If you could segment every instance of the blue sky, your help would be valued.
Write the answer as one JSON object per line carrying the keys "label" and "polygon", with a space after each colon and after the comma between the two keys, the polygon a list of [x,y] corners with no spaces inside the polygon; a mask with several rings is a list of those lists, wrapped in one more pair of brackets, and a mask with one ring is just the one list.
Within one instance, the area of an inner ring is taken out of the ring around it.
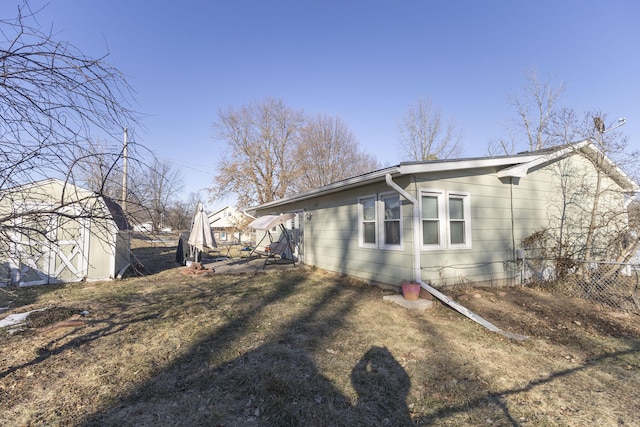
{"label": "blue sky", "polygon": [[[540,78],[568,84],[561,104],[581,112],[600,108],[612,119],[626,116],[628,124],[621,129],[630,139],[630,147],[640,149],[640,3],[633,0],[604,2],[587,0],[485,1],[283,1],[52,0],[39,15],[39,22],[92,57],[109,53],[107,60],[121,70],[136,91],[137,109],[146,115],[143,129],[135,129],[135,140],[151,149],[161,160],[168,160],[184,174],[185,194],[209,187],[223,143],[214,139],[212,126],[220,109],[240,106],[269,97],[281,98],[290,108],[342,117],[362,145],[384,165],[398,164],[398,124],[408,107],[420,97],[429,98],[464,131],[465,156],[483,156],[490,139],[503,135],[503,123],[515,117],[506,99],[522,90],[526,69],[537,68]],[[13,16],[16,0],[3,0],[0,6],[0,17]],[[31,0],[32,8],[45,4],[44,0]]]}

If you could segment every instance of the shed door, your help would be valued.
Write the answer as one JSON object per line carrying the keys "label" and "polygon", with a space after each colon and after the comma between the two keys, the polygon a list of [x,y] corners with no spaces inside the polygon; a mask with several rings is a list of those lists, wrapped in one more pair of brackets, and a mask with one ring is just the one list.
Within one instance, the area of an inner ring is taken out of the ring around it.
{"label": "shed door", "polygon": [[49,276],[65,282],[82,280],[88,274],[88,260],[87,253],[89,246],[88,237],[89,239],[88,220],[85,218],[71,218],[59,217],[58,221],[56,241],[49,247],[52,253],[53,263]]}
{"label": "shed door", "polygon": [[[88,220],[83,218],[75,218],[53,214],[41,214],[34,218],[24,217],[22,230],[16,241],[14,259],[14,280],[23,285],[36,285],[63,282],[78,281],[86,277],[88,270],[88,260],[87,256],[89,232],[88,227]],[[66,213],[72,217],[71,211]]]}
{"label": "shed door", "polygon": [[50,244],[55,238],[54,230],[55,226],[53,222],[54,218],[52,215],[37,215],[37,217],[19,217],[17,222],[19,227],[20,233],[14,236],[13,261],[13,272],[12,270],[13,281],[21,285],[35,285],[51,283],[49,276],[52,261],[51,257]]}

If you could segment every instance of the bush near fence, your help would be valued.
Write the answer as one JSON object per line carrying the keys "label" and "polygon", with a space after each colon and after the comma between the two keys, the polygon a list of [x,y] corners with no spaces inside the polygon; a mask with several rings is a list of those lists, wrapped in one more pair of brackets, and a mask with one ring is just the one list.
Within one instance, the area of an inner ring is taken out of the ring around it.
{"label": "bush near fence", "polygon": [[529,259],[522,261],[520,274],[522,283],[528,286],[542,288],[548,291],[557,292],[570,297],[581,298],[602,306],[630,313],[640,314],[640,299],[639,276],[640,265],[636,264],[574,260],[564,260],[560,261],[549,259]]}

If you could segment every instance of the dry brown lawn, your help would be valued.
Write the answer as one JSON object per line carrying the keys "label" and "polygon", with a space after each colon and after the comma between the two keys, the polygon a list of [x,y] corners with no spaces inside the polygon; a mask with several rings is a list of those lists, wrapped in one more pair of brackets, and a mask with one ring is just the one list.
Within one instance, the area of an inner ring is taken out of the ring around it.
{"label": "dry brown lawn", "polygon": [[164,270],[148,276],[110,282],[0,289],[0,307],[12,307],[6,314],[49,308],[31,316],[22,331],[0,330],[0,426],[402,426],[407,425],[580,426],[640,425],[640,316],[611,312],[583,302],[528,288],[447,290],[449,296],[506,330],[529,336],[525,342],[509,341],[440,304],[425,313],[412,312],[381,299],[391,292],[313,269],[255,275],[194,277],[182,275],[172,262],[172,248],[157,248],[155,259],[145,252],[146,262],[152,260]]}

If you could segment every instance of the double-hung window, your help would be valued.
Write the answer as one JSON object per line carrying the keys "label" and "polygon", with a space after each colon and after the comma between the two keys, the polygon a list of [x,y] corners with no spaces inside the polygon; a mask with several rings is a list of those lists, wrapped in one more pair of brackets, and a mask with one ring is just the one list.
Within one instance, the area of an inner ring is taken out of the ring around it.
{"label": "double-hung window", "polygon": [[422,241],[423,249],[471,248],[470,197],[469,193],[438,191],[440,190],[421,190],[421,211]]}
{"label": "double-hung window", "polygon": [[383,211],[381,215],[383,222],[381,241],[381,247],[388,249],[396,249],[401,247],[401,234],[402,230],[401,217],[401,205],[400,196],[396,193],[386,194],[380,196],[380,207]]}
{"label": "double-hung window", "polygon": [[449,194],[448,200],[449,210],[449,242],[452,247],[465,247],[470,246],[470,234],[468,234],[469,228],[467,224],[467,220],[469,216],[468,211],[468,196],[457,194]]}
{"label": "double-hung window", "polygon": [[402,249],[402,229],[401,206],[400,196],[396,193],[387,193],[385,194],[365,196],[358,199],[358,220],[359,246],[364,248],[385,249]]}
{"label": "double-hung window", "polygon": [[378,232],[377,221],[377,211],[376,207],[377,201],[377,197],[374,195],[372,196],[363,197],[359,199],[359,243],[361,247],[377,248],[377,236]]}
{"label": "double-hung window", "polygon": [[429,192],[423,192],[421,196],[422,237],[422,242],[423,246],[433,249],[446,248],[446,222],[445,199],[443,192]]}

